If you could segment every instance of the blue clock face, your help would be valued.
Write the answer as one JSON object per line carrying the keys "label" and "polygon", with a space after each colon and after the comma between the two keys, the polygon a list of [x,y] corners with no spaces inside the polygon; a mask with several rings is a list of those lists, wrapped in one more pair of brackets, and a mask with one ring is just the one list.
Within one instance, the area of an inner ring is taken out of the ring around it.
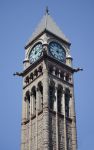
{"label": "blue clock face", "polygon": [[42,53],[42,45],[43,44],[39,43],[35,45],[31,50],[29,57],[31,63],[33,63],[40,58],[40,57]]}
{"label": "blue clock face", "polygon": [[65,62],[66,54],[64,48],[58,43],[53,41],[53,43],[52,41],[49,45],[49,48],[50,52],[52,55],[53,56],[57,59],[62,62]]}

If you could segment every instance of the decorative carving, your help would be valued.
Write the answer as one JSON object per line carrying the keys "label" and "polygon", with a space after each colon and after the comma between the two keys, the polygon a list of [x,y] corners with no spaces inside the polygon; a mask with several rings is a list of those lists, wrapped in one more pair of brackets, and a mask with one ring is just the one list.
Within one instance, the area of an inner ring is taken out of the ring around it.
{"label": "decorative carving", "polygon": [[48,45],[46,44],[44,44],[43,47],[43,55],[46,56],[47,54],[48,49]]}

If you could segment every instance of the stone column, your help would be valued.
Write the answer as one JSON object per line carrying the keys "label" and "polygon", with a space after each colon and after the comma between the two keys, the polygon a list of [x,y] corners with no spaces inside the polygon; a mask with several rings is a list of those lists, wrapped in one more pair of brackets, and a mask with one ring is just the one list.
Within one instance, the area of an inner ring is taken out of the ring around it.
{"label": "stone column", "polygon": [[55,75],[55,72],[56,68],[54,66],[53,69],[52,74]]}
{"label": "stone column", "polygon": [[65,146],[65,150],[67,150],[67,138],[66,125],[66,116],[65,103],[65,88],[63,91],[63,97],[62,95],[63,101],[63,109],[64,121],[64,140]]}
{"label": "stone column", "polygon": [[32,115],[35,115],[35,98],[32,92]]}
{"label": "stone column", "polygon": [[64,107],[63,104],[64,106],[63,101],[63,93],[62,91],[61,100],[61,114],[64,115],[63,112],[64,114],[64,109],[63,111]]}
{"label": "stone column", "polygon": [[56,150],[59,150],[59,140],[58,137],[59,139],[58,134],[58,98],[57,97],[58,87],[56,85],[55,89],[55,93],[56,101]]}
{"label": "stone column", "polygon": [[40,90],[38,93],[39,98],[38,96],[39,99],[38,104],[38,112],[42,110],[42,96]]}
{"label": "stone column", "polygon": [[27,101],[26,97],[23,98],[22,107],[22,123],[27,121]]}
{"label": "stone column", "polygon": [[31,132],[32,128],[31,130],[32,124],[31,118],[32,116],[32,94],[30,94],[30,118],[29,131],[29,150],[31,150],[31,142],[32,136]]}
{"label": "stone column", "polygon": [[22,127],[21,132],[22,132],[21,135],[21,150],[25,150],[26,138],[25,134],[26,132],[26,125],[25,124],[27,120],[26,113],[26,109],[27,111],[26,106],[27,108],[26,101],[26,97],[23,97],[26,95],[23,94],[22,108],[22,122],[21,125],[22,125],[21,129]]}
{"label": "stone column", "polygon": [[37,87],[36,92],[36,150],[38,150],[38,109],[39,97],[39,89]]}
{"label": "stone column", "polygon": [[66,79],[66,71],[64,74],[64,82]]}
{"label": "stone column", "polygon": [[72,148],[73,150],[77,150],[77,137],[76,124],[76,118],[75,107],[74,94],[74,90],[75,89],[71,88],[71,93],[73,93],[72,97],[71,98],[71,111],[72,125]]}
{"label": "stone column", "polygon": [[59,68],[59,78],[61,78],[61,70]]}
{"label": "stone column", "polygon": [[26,118],[28,122],[30,116],[29,115],[29,108],[30,110],[29,105],[29,101],[30,100],[26,99]]}
{"label": "stone column", "polygon": [[49,82],[48,75],[48,71],[46,67],[46,63],[44,61],[43,68],[43,150],[49,150],[50,149],[49,140]]}

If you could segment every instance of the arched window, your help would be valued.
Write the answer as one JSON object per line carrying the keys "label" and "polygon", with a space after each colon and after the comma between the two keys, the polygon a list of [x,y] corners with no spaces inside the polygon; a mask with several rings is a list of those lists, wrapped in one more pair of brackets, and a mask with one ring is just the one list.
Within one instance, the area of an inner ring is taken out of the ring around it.
{"label": "arched window", "polygon": [[65,80],[64,79],[64,72],[62,70],[60,74],[61,79]]}
{"label": "arched window", "polygon": [[52,74],[55,75],[56,67],[54,65],[52,69]]}
{"label": "arched window", "polygon": [[38,85],[38,94],[39,98],[38,105],[38,109],[39,111],[43,110],[43,87],[42,82],[39,82]]}
{"label": "arched window", "polygon": [[67,138],[67,144],[69,149],[71,149],[72,144],[71,141],[72,143],[71,138],[69,135]]}
{"label": "arched window", "polygon": [[27,120],[31,119],[30,118],[30,92],[28,90],[26,93],[26,105],[27,109],[26,107],[27,112],[26,110],[27,115],[25,116],[27,116]]}
{"label": "arched window", "polygon": [[58,86],[57,94],[57,98],[58,106],[57,105],[58,109],[58,112],[61,113],[62,113],[62,93],[63,89],[61,85]]}
{"label": "arched window", "polygon": [[68,83],[70,79],[70,77],[68,73],[67,74],[66,72],[66,77],[65,79]]}
{"label": "arched window", "polygon": [[33,77],[33,73],[30,74],[30,79],[33,80],[34,76]]}
{"label": "arched window", "polygon": [[59,71],[56,67],[55,74],[57,76],[59,76]]}
{"label": "arched window", "polygon": [[36,113],[36,90],[35,86],[34,86],[31,91],[32,95],[32,115],[35,115]]}
{"label": "arched window", "polygon": [[25,83],[28,84],[29,82],[29,77],[28,75],[25,79]]}
{"label": "arched window", "polygon": [[49,73],[52,74],[53,72],[53,66],[51,64],[49,67]]}
{"label": "arched window", "polygon": [[43,67],[41,66],[39,66],[38,70],[39,74],[41,74],[43,70]]}
{"label": "arched window", "polygon": [[70,90],[68,89],[66,89],[65,94],[65,107],[66,117],[69,117],[69,107],[70,95]]}
{"label": "arched window", "polygon": [[35,79],[38,75],[38,73],[37,68],[34,72],[34,77]]}
{"label": "arched window", "polygon": [[50,98],[49,99],[50,105],[50,109],[54,111],[56,110],[56,101],[55,88],[55,83],[52,81],[50,84],[49,90],[49,94]]}

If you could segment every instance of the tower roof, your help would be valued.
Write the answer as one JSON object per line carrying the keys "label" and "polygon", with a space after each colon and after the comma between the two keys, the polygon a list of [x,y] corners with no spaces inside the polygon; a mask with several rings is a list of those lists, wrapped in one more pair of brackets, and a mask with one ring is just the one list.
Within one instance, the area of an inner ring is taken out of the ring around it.
{"label": "tower roof", "polygon": [[66,42],[70,44],[69,40],[68,40],[61,30],[59,28],[52,18],[49,14],[48,9],[47,9],[45,14],[38,25],[34,32],[29,40],[26,45],[29,45],[32,41],[36,39],[36,37],[46,30],[47,31],[53,34],[61,39]]}

